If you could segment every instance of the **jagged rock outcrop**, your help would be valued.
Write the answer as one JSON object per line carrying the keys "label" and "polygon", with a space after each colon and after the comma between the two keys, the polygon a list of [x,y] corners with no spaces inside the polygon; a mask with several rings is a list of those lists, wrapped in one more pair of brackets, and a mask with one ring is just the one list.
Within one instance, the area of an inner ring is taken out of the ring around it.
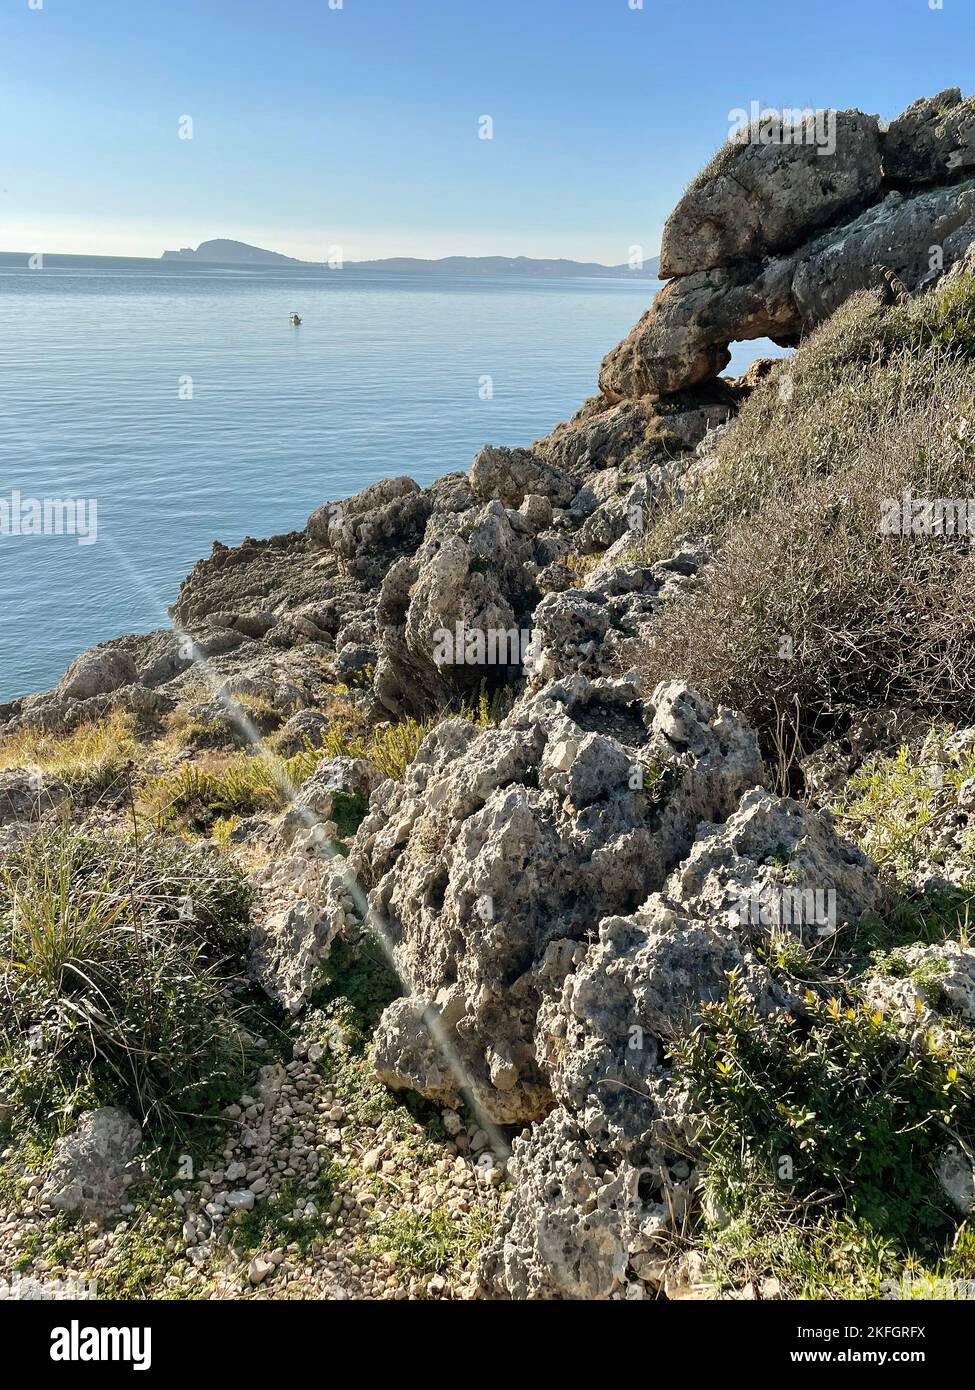
{"label": "jagged rock outcrop", "polygon": [[[935,1026],[941,1013],[955,1013],[968,1022],[975,1022],[975,951],[949,940],[941,944],[926,946],[919,944],[900,948],[893,956],[866,984],[864,992],[867,999],[885,1012],[895,1013],[908,1022],[928,1028]],[[896,960],[897,973],[891,973]]]}
{"label": "jagged rock outcrop", "polygon": [[359,923],[343,859],[328,846],[336,826],[323,823],[288,848],[281,846],[259,882],[259,897],[253,913],[253,924],[248,962],[251,974],[272,997],[293,1013],[303,1006],[313,986],[316,967],[325,959],[336,936]]}
{"label": "jagged rock outcrop", "polygon": [[910,197],[895,191],[851,223],[813,243],[796,263],[792,280],[792,292],[804,329],[810,329],[829,317],[858,290],[877,287],[877,267],[891,272],[912,293],[937,281],[942,268],[932,269],[932,260],[940,258],[945,268],[951,267],[975,239],[975,185],[969,184]]}
{"label": "jagged rock outcrop", "polygon": [[882,180],[880,131],[877,118],[855,111],[829,113],[835,128],[810,116],[795,129],[777,117],[738,132],[716,159],[718,170],[709,176],[707,171],[697,179],[668,218],[662,235],[659,274],[663,280],[794,250],[817,231],[867,207],[878,194]]}
{"label": "jagged rock outcrop", "polygon": [[[394,565],[383,582],[377,609],[379,652],[374,687],[380,702],[394,714],[444,703],[477,687],[489,667],[497,680],[507,666],[520,666],[521,631],[527,631],[538,594],[534,583],[537,525],[529,511],[507,508],[496,498],[466,512],[432,516],[422,545],[415,553]],[[496,634],[493,663],[486,644],[490,633]],[[507,637],[509,633],[519,634],[513,659]],[[478,661],[477,636],[484,638],[484,654]],[[498,636],[505,634],[504,652],[498,650]]]}
{"label": "jagged rock outcrop", "polygon": [[326,504],[311,515],[306,529],[312,541],[328,546],[340,559],[350,572],[365,580],[378,580],[384,572],[385,557],[392,551],[403,553],[418,545],[433,505],[433,497],[407,476],[380,481],[365,488],[354,497],[338,504]]}
{"label": "jagged rock outcrop", "polygon": [[507,508],[518,509],[529,494],[546,498],[554,506],[568,507],[578,487],[571,478],[528,449],[514,449],[485,446],[475,457],[471,472],[471,487],[476,498],[481,501],[500,500]]}
{"label": "jagged rock outcrop", "polygon": [[640,533],[632,530],[634,509],[641,516],[654,489],[646,479],[633,488],[620,513],[611,503],[600,508],[592,519],[606,526],[599,539],[619,538],[577,587],[568,575],[557,583],[549,570],[540,578],[553,586],[534,611],[535,658],[527,680],[533,691],[562,672],[574,671],[591,678],[616,675],[623,670],[634,643],[647,633],[660,604],[694,583],[694,577],[707,555],[706,545],[686,545],[666,560],[646,566],[620,552],[632,551]]}
{"label": "jagged rock outcrop", "polygon": [[[703,1005],[725,997],[731,971],[762,1012],[802,1006],[785,995],[753,951],[772,929],[760,914],[742,913],[742,902],[815,899],[827,884],[834,891],[837,921],[856,921],[876,903],[878,891],[874,867],[858,851],[838,839],[829,818],[755,788],[723,825],[702,824],[690,849],[662,886],[632,913],[603,917],[597,938],[566,973],[559,989],[543,997],[536,1024],[536,1057],[557,1102],[556,1108],[515,1145],[511,1166],[514,1191],[481,1264],[482,1283],[490,1295],[520,1298],[607,1298],[654,1263],[680,1223],[697,1178],[691,1166],[697,1123],[688,1097],[677,1085],[666,1059],[666,1044],[693,1027]],[[809,926],[802,918],[783,927],[799,935]]]}
{"label": "jagged rock outcrop", "polygon": [[350,855],[350,868],[371,887],[370,906],[383,925],[408,994],[383,1017],[376,1034],[373,1059],[381,1077],[452,1105],[459,1101],[458,1081],[431,1049],[426,1014],[433,1009],[484,1112],[501,1124],[539,1119],[551,1104],[551,1090],[535,1051],[535,1022],[542,999],[556,991],[602,917],[640,904],[686,853],[700,821],[726,817],[763,774],[754,736],[729,712],[714,713],[685,686],[661,686],[648,704],[629,683],[577,678],[546,686],[495,729],[479,731],[458,721],[443,725],[427,740],[402,783],[386,783],[375,793]]}
{"label": "jagged rock outcrop", "polygon": [[[828,816],[766,791],[756,738],[733,711],[712,709],[682,682],[663,683],[647,700],[627,667],[664,603],[697,584],[715,543],[678,538],[668,560],[646,565],[638,541],[665,497],[671,507],[714,467],[716,439],[769,364],[734,382],[718,380],[734,340],[767,336],[788,346],[868,284],[892,303],[975,266],[975,107],[954,89],[914,105],[886,131],[862,112],[837,113],[834,151],[811,141],[746,142],[723,153],[682,199],[665,228],[662,268],[674,279],[602,366],[599,395],[529,449],[484,446],[468,474],[450,473],[426,488],[399,476],[316,508],[302,531],[214,550],[186,579],[173,610],[176,630],[115,639],[79,656],[54,690],[0,706],[0,734],[33,725],[60,732],[119,708],[157,722],[172,711],[205,725],[218,719],[247,741],[264,715],[286,754],[326,732],[336,691],[373,719],[436,712],[442,717],[401,780],[385,780],[366,758],[324,758],[276,821],[262,813],[229,832],[237,845],[259,841],[250,972],[290,1012],[302,1008],[336,936],[372,927],[395,962],[406,992],[384,1011],[370,1053],[381,1078],[452,1109],[471,1096],[487,1123],[530,1127],[514,1142],[512,1195],[480,1267],[487,1294],[515,1298],[612,1298],[630,1278],[647,1280],[695,1194],[697,1115],[669,1065],[670,1049],[735,977],[763,1013],[804,1007],[756,948],[782,932],[809,946],[876,907],[881,897],[874,865],[838,837]],[[139,1129],[124,1112],[98,1111],[61,1150],[41,1196],[49,1205],[100,1216],[118,1205]],[[882,1009],[936,1028],[949,1010],[975,1017],[975,954],[954,944],[912,947],[867,982],[864,996]],[[902,711],[860,718],[805,763],[808,793],[825,801],[850,769],[903,735]],[[68,789],[22,771],[0,774],[0,849],[13,851]],[[923,872],[949,888],[975,812],[975,784],[933,797],[942,836]],[[512,711],[494,728],[447,716],[482,687],[509,687]],[[946,1153],[940,1179],[966,1212],[975,1192],[969,1160]],[[266,1139],[285,1074],[270,1067],[262,1078],[264,1118],[241,1141],[250,1150]],[[333,842],[350,803],[367,812],[344,859]],[[975,741],[969,729],[934,751],[949,760]]]}
{"label": "jagged rock outcrop", "polygon": [[661,254],[661,277],[673,277],[625,340],[605,358],[600,374],[600,390],[610,404],[647,396],[659,398],[711,382],[729,361],[729,343],[766,336],[786,348],[829,316],[855,291],[873,287],[881,270],[891,271],[913,294],[947,271],[975,240],[975,188],[957,183],[975,172],[975,106],[953,89],[916,103],[885,131],[861,112],[829,112],[793,127],[769,120],[741,131],[686,193],[666,223]]}
{"label": "jagged rock outcrop", "polygon": [[909,184],[938,183],[975,172],[975,101],[971,98],[963,101],[960,88],[949,88],[933,97],[918,99],[889,127],[884,138],[884,168],[887,179]]}
{"label": "jagged rock outcrop", "polygon": [[260,892],[255,914],[248,961],[251,972],[264,988],[290,1011],[300,1010],[312,989],[316,967],[326,957],[336,936],[361,924],[356,898],[357,888],[336,845],[339,832],[336,820],[351,800],[364,809],[372,792],[384,781],[376,766],[364,758],[336,757],[322,759],[313,774],[298,788],[276,826],[269,846],[273,854],[259,878]]}
{"label": "jagged rock outcrop", "polygon": [[763,264],[753,262],[694,273],[668,284],[624,341],[605,357],[600,373],[600,388],[613,402],[629,396],[665,396],[714,379],[730,360],[729,344],[735,340],[767,337],[783,346],[795,346],[803,325],[792,293],[793,259],[780,257]]}
{"label": "jagged rock outcrop", "polygon": [[364,804],[368,802],[371,792],[384,780],[379,770],[369,759],[341,756],[322,759],[314,772],[297,790],[278,828],[278,836],[285,846],[291,846],[297,838],[310,832],[317,836],[319,828],[332,821],[339,798],[356,798]]}

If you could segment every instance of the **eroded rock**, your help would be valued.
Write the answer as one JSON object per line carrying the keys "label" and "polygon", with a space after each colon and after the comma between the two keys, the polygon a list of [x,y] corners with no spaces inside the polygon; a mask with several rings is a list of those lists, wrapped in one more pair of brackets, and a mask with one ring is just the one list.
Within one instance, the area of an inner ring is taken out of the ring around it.
{"label": "eroded rock", "polygon": [[[387,931],[408,996],[377,1029],[373,1057],[381,1077],[423,1091],[430,1069],[423,1015],[433,1008],[485,1113],[501,1124],[537,1119],[551,1104],[551,1091],[535,1052],[534,1023],[542,997],[559,988],[578,946],[607,913],[635,908],[685,854],[700,820],[727,816],[763,774],[754,737],[729,712],[715,714],[683,685],[663,686],[646,705],[632,684],[576,678],[547,686],[493,730],[442,730],[401,782],[379,787],[353,847],[349,865],[373,884],[369,902]],[[442,1102],[459,1087],[457,1077],[441,1076],[435,1098]],[[504,1068],[489,1052],[503,1047]]]}
{"label": "eroded rock", "polygon": [[137,1175],[133,1161],[142,1140],[142,1128],[127,1111],[116,1107],[105,1107],[84,1114],[73,1132],[58,1142],[41,1190],[40,1199],[43,1204],[56,1210],[78,1215],[87,1220],[104,1221],[114,1214],[125,1199],[127,1189]]}
{"label": "eroded rock", "polygon": [[795,129],[775,118],[741,133],[740,143],[731,143],[719,158],[717,173],[697,179],[665,223],[660,252],[660,278],[668,279],[741,261],[794,250],[811,236],[845,216],[854,216],[873,201],[881,188],[881,140],[877,118],[848,110],[809,117]]}

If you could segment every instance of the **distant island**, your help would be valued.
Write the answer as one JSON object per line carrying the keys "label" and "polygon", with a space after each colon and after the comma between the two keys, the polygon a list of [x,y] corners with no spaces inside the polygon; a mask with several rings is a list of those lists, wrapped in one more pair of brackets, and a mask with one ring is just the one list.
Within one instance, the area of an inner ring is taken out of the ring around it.
{"label": "distant island", "polygon": [[226,264],[307,264],[291,257],[234,240],[221,238],[202,242],[196,249],[188,248],[164,251],[161,260],[205,261]]}
{"label": "distant island", "polygon": [[[346,262],[352,268],[368,270],[439,274],[503,275],[507,274],[546,277],[616,277],[623,275],[649,279],[658,279],[658,258],[647,259],[638,269],[626,264],[608,266],[598,263],[582,263],[562,258],[554,259],[496,256],[451,256],[437,259],[402,257]],[[162,256],[162,260],[231,265],[253,265],[314,266],[322,263],[305,261],[231,239],[219,238],[203,242],[195,249],[166,250]]]}

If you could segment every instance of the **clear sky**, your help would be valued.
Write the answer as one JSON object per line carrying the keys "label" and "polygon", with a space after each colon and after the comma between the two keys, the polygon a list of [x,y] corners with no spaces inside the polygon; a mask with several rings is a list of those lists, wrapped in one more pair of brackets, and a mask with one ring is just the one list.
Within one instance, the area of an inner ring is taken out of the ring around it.
{"label": "clear sky", "polygon": [[[642,0],[518,0],[290,0],[0,0],[0,250],[148,255],[216,236],[234,237],[314,260],[340,245],[346,260],[385,255],[520,254],[624,262],[633,244],[655,254],[664,217],[691,177],[727,134],[732,108],[857,106],[890,119],[914,98],[953,85],[975,88],[975,0],[837,0]],[[492,117],[494,139],[478,139],[478,120]],[[183,116],[193,117],[193,139],[178,138]]]}

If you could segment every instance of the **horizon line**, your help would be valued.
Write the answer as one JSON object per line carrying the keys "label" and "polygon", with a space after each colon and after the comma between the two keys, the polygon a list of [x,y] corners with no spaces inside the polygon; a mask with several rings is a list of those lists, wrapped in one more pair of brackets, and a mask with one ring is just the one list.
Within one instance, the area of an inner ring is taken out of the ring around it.
{"label": "horizon line", "polygon": [[[522,261],[537,263],[551,261],[574,265],[594,265],[602,269],[640,272],[660,258],[658,252],[645,258],[640,266],[630,266],[625,262],[612,263],[596,260],[581,260],[565,255],[534,256],[523,253],[512,255],[498,252],[473,254],[457,252],[444,255],[427,257],[407,254],[398,254],[341,260],[342,265],[376,264],[391,261],[412,261],[433,265],[452,260],[480,261],[489,260]],[[180,248],[175,251],[165,251],[155,255],[112,252],[80,251],[5,249],[0,248],[0,256],[21,256],[28,260],[34,257],[71,257],[77,259],[137,260],[150,262],[178,260],[182,251],[190,251],[187,263],[196,253],[196,248]],[[267,252],[292,265],[329,268],[329,259],[306,260],[262,247],[253,247],[253,249]],[[230,238],[214,238],[210,240],[235,240]],[[246,265],[247,261],[240,261],[233,264]],[[201,263],[207,263],[207,257],[201,257]],[[264,262],[265,268],[274,263]],[[213,259],[212,264],[222,263]],[[251,243],[237,243],[247,246]]]}

